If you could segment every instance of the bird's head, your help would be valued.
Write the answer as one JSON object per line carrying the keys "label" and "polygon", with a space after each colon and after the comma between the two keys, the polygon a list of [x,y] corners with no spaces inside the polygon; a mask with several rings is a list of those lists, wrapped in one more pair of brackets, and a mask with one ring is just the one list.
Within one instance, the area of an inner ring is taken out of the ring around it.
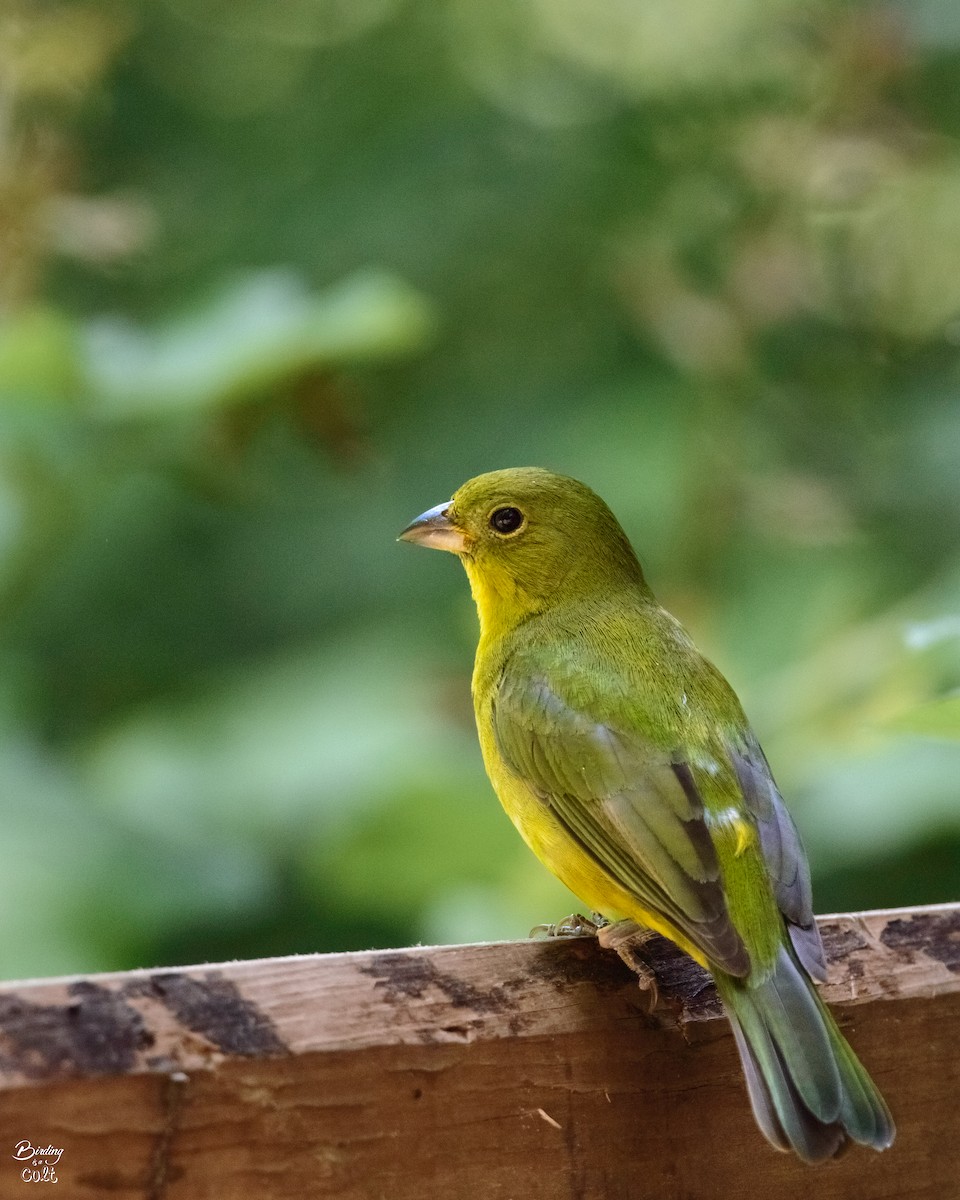
{"label": "bird's head", "polygon": [[538,468],[515,468],[495,471],[475,477],[458,489],[451,500],[424,512],[403,531],[400,539],[458,554],[467,572],[483,625],[492,620],[513,623],[556,602],[581,598],[593,591],[609,591],[621,586],[644,586],[641,569],[624,532],[606,504],[588,487],[573,479]]}

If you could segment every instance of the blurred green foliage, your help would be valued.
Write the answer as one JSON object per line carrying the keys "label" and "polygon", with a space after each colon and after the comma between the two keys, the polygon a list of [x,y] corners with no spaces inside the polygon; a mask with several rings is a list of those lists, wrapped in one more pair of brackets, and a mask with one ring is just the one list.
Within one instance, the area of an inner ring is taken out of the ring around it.
{"label": "blurred green foliage", "polygon": [[401,526],[479,470],[535,462],[584,478],[609,500],[639,547],[653,585],[738,687],[809,844],[819,909],[956,899],[960,873],[960,23],[945,4],[575,0],[9,0],[0,17],[0,963],[6,976],[327,949],[518,935],[574,905],[515,837],[483,777],[468,698],[475,617],[456,562],[393,543]]}

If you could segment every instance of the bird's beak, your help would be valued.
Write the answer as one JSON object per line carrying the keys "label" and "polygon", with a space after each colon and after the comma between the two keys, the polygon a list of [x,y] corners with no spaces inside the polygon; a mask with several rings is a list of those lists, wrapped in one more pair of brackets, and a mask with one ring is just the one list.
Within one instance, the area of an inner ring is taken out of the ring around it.
{"label": "bird's beak", "polygon": [[423,546],[441,549],[458,554],[463,553],[466,548],[464,533],[446,515],[453,501],[447,501],[436,506],[421,514],[402,531],[398,540],[405,540]]}

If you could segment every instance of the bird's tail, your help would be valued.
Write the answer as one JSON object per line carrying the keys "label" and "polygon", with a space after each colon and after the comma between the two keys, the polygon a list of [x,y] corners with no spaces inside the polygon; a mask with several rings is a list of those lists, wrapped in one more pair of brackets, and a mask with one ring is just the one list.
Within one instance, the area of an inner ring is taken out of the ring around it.
{"label": "bird's tail", "polygon": [[803,1161],[814,1164],[839,1153],[850,1140],[881,1150],[891,1145],[896,1130],[886,1103],[838,1028],[808,975],[796,960],[791,949],[784,944],[772,974],[757,986],[727,975],[719,975],[716,981],[734,1032],[756,1121],[767,1138],[776,1148],[795,1151]]}

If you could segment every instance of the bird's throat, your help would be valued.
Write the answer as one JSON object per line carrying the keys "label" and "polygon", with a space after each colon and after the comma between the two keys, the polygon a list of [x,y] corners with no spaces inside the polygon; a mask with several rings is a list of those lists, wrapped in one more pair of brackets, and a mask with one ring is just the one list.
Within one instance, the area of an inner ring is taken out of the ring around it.
{"label": "bird's throat", "polygon": [[461,555],[478,614],[481,639],[503,636],[523,620],[542,609],[542,603],[521,588],[513,575],[498,564],[485,562],[481,568],[475,559],[468,555]]}

